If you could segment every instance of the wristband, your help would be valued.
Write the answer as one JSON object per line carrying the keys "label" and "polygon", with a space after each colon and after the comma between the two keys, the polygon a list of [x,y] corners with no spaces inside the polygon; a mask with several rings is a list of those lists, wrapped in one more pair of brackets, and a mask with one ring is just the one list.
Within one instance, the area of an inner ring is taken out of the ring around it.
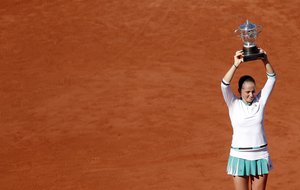
{"label": "wristband", "polygon": [[238,68],[234,63],[233,66],[237,69]]}

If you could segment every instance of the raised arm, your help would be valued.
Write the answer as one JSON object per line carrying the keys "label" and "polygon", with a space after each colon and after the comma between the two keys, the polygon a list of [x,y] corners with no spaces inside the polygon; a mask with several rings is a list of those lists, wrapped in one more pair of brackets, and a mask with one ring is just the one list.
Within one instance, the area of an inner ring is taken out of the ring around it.
{"label": "raised arm", "polygon": [[263,105],[265,105],[271,93],[276,81],[276,74],[269,60],[268,59],[267,55],[265,51],[261,49],[261,50],[265,55],[263,60],[262,60],[265,67],[266,73],[268,78],[264,86],[261,91],[258,95],[259,98]]}
{"label": "raised arm", "polygon": [[234,56],[234,62],[233,64],[227,72],[223,78],[223,81],[227,83],[228,84],[230,83],[234,75],[236,70],[243,61],[243,52],[244,51],[240,50],[236,52]]}
{"label": "raised arm", "polygon": [[265,55],[263,60],[262,60],[264,64],[267,74],[271,75],[275,75],[275,72],[269,60],[268,59],[267,53],[262,49],[259,50],[265,54]]}
{"label": "raised arm", "polygon": [[223,78],[221,85],[221,88],[224,99],[227,105],[230,106],[233,101],[237,98],[232,91],[231,86],[230,88],[230,83],[233,77],[236,70],[243,61],[243,54],[242,50],[240,50],[236,52],[234,56],[234,62],[233,64],[227,72]]}

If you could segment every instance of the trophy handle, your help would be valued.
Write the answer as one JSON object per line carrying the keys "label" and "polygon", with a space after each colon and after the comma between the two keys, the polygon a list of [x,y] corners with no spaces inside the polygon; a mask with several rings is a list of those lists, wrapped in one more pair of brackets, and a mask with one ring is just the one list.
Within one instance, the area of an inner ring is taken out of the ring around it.
{"label": "trophy handle", "polygon": [[235,31],[234,29],[234,34],[238,35],[239,37],[240,35],[240,29],[236,29]]}

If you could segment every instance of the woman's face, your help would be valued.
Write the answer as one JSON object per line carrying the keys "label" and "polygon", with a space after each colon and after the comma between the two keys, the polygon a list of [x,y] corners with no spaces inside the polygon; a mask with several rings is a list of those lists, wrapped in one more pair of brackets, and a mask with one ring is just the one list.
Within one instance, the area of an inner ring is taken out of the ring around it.
{"label": "woman's face", "polygon": [[252,82],[246,81],[248,82],[244,82],[244,83],[241,90],[241,95],[242,99],[248,103],[251,103],[254,99],[256,95],[255,92],[255,84]]}

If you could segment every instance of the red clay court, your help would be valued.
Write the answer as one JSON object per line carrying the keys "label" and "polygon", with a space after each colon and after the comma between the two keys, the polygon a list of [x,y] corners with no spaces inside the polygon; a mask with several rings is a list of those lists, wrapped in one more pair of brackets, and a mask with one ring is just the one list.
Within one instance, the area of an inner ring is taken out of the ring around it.
{"label": "red clay court", "polygon": [[[220,83],[223,76],[232,63],[234,52],[242,47],[242,41],[232,32],[247,19],[264,27],[257,41],[258,46],[266,50],[279,78],[267,107],[265,123],[270,152],[275,168],[269,176],[268,189],[277,190],[282,189],[299,190],[300,162],[299,94],[300,35],[300,0],[283,1],[209,0],[142,0],[107,0],[91,1],[73,0],[69,1],[57,0],[49,1],[27,0],[1,0],[0,5],[0,78],[0,190],[174,190],[228,190],[233,188],[232,180],[225,172],[232,134],[227,109],[220,91]],[[266,79],[264,68],[260,60],[241,65],[232,83],[235,90],[238,77],[245,74],[253,75],[260,90]]]}

